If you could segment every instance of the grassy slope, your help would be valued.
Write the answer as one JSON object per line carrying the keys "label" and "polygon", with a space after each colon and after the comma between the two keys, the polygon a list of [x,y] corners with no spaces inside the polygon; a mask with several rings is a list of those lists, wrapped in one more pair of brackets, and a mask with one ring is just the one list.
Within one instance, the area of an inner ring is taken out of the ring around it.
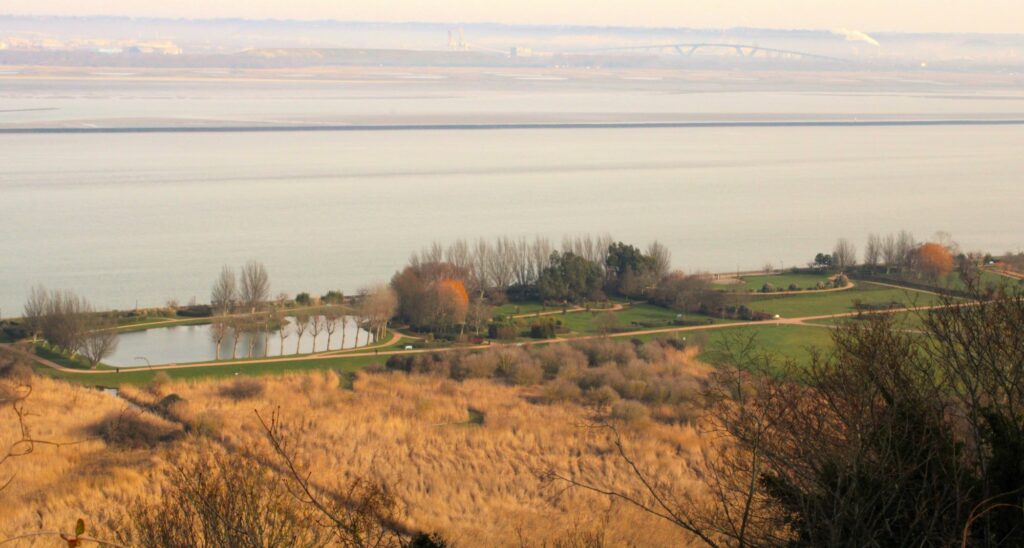
{"label": "grassy slope", "polygon": [[814,289],[819,282],[828,282],[830,274],[824,273],[816,274],[792,273],[771,275],[759,276],[749,276],[742,278],[744,284],[736,284],[730,287],[741,288],[745,288],[749,291],[759,291],[765,283],[769,283],[779,289],[788,289],[791,284],[795,284],[801,289]]}
{"label": "grassy slope", "polygon": [[896,288],[860,281],[855,288],[844,291],[798,295],[753,297],[749,305],[752,309],[780,315],[785,318],[791,318],[830,314],[842,314],[856,311],[853,302],[858,299],[865,304],[884,304],[895,302],[908,306],[925,306],[935,304],[939,301],[936,295],[908,289]]}

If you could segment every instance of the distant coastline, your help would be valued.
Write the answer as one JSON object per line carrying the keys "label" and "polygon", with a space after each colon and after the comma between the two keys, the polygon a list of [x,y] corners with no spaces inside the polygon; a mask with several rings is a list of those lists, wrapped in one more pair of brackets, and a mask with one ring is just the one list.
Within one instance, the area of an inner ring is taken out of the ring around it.
{"label": "distant coastline", "polygon": [[374,132],[397,131],[461,131],[484,130],[605,129],[662,129],[747,128],[824,127],[909,127],[932,126],[1009,126],[1024,125],[1024,119],[932,119],[928,120],[809,120],[775,121],[684,121],[662,122],[605,122],[587,123],[583,122],[553,123],[492,123],[414,124],[292,125],[214,126],[148,126],[126,127],[28,127],[0,128],[0,134],[94,134],[129,133],[243,133],[266,132]]}

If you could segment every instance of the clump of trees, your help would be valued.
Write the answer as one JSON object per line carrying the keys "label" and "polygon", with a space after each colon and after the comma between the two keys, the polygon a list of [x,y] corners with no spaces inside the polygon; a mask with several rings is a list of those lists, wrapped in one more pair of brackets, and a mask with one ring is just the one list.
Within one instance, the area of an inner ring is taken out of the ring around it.
{"label": "clump of trees", "polygon": [[537,286],[539,294],[544,301],[551,301],[577,303],[587,300],[604,300],[604,294],[600,292],[604,281],[604,276],[598,264],[591,261],[570,251],[553,253],[550,259],[550,264],[543,271],[538,279]]}
{"label": "clump of trees", "polygon": [[41,337],[58,350],[74,356],[79,354],[86,358],[93,369],[115,352],[118,344],[118,338],[116,317],[110,314],[97,312],[87,300],[68,290],[49,290],[42,286],[37,286],[32,289],[24,306],[23,317],[26,328],[34,339]]}
{"label": "clump of trees", "polygon": [[397,316],[414,327],[451,335],[457,328],[464,329],[470,307],[470,300],[466,285],[469,275],[467,271],[450,263],[430,263],[410,265],[392,278],[391,286],[397,298]]}
{"label": "clump of trees", "polygon": [[559,250],[546,238],[524,239],[499,238],[493,242],[479,240],[472,245],[461,239],[446,247],[434,244],[411,256],[408,266],[392,277],[391,286],[398,295],[398,317],[413,326],[444,336],[451,334],[457,326],[461,334],[467,327],[477,334],[488,325],[491,306],[501,305],[508,299],[518,302],[540,300],[549,303],[567,304],[606,299],[608,293],[629,297],[641,297],[653,290],[659,280],[669,273],[671,258],[665,245],[655,242],[644,251],[605,236],[597,237],[581,236],[564,239]]}

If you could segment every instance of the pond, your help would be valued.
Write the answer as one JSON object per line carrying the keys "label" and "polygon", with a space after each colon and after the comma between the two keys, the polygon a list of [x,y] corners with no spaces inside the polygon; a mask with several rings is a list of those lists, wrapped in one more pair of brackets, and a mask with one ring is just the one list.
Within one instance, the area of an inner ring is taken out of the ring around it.
{"label": "pond", "polygon": [[[212,337],[212,324],[157,328],[121,334],[117,351],[103,362],[114,367],[145,367],[149,365],[196,362],[214,360],[218,355],[215,341]],[[352,348],[369,345],[372,341],[372,335],[357,325],[354,317],[346,316],[329,338],[326,328],[318,334],[315,341],[308,327],[300,339],[295,330],[294,318],[290,317],[283,342],[276,328],[268,333],[262,332],[255,334],[240,332],[236,346],[233,334],[230,329],[221,341],[219,356],[222,360],[231,358],[233,352],[239,358],[273,357]]]}

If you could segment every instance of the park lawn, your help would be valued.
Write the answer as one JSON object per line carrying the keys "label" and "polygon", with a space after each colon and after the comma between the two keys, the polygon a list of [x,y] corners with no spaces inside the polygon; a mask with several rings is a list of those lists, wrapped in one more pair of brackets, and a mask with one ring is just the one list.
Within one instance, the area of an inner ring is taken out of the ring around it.
{"label": "park lawn", "polygon": [[35,354],[43,358],[54,362],[64,367],[78,369],[87,370],[91,368],[89,361],[82,356],[78,355],[73,358],[52,349],[42,343],[36,343],[34,347]]}
{"label": "park lawn", "polygon": [[[936,288],[936,290],[947,289],[959,291],[965,291],[968,289],[958,272],[952,272],[933,281],[925,279],[909,278],[905,279],[897,274],[890,274],[878,273],[873,275],[883,278],[889,279],[895,284],[899,284],[906,281],[920,284],[924,284]],[[982,288],[1006,286],[1013,287],[1024,284],[1019,280],[987,270],[982,270],[980,274],[980,281]]]}
{"label": "park lawn", "polygon": [[556,310],[556,308],[546,308],[541,302],[523,302],[519,303],[507,303],[493,308],[493,313],[497,315],[507,316],[511,315],[526,314]]}
{"label": "park lawn", "polygon": [[[611,312],[618,320],[617,331],[639,331],[653,329],[662,329],[674,327],[683,327],[673,325],[674,320],[679,319],[696,324],[722,323],[707,316],[695,314],[684,314],[677,317],[677,312],[661,307],[644,303],[633,305],[617,312]],[[600,316],[610,312],[598,311],[573,313],[551,316],[555,319],[560,321],[573,332],[580,335],[592,335],[598,333],[596,321]]]}
{"label": "park lawn", "polygon": [[940,297],[934,294],[906,288],[897,288],[866,282],[857,282],[856,288],[840,291],[778,296],[754,296],[748,305],[751,309],[779,315],[784,318],[794,318],[832,314],[843,314],[855,312],[854,299],[868,305],[883,305],[894,302],[906,306],[925,306],[938,304]]}
{"label": "park lawn", "polygon": [[695,342],[701,346],[700,359],[712,365],[721,365],[724,359],[722,347],[727,338],[731,337],[738,341],[743,340],[747,337],[753,337],[753,344],[756,352],[771,355],[778,366],[782,366],[787,359],[799,366],[805,366],[810,364],[812,350],[816,349],[826,352],[833,348],[831,335],[832,330],[825,327],[819,327],[795,325],[765,325],[763,326],[739,326],[735,328],[691,332],[688,339]]}
{"label": "park lawn", "polygon": [[[927,315],[929,311],[905,311],[891,314],[897,328],[907,330],[921,330],[923,327],[923,320]],[[864,321],[864,319],[853,316],[852,317],[830,318],[806,321],[806,323],[815,325],[830,326],[842,325],[852,322]]]}
{"label": "park lawn", "polygon": [[386,360],[386,356],[362,356],[360,357],[335,357],[272,363],[260,363],[233,365],[229,363],[154,371],[143,368],[126,369],[122,368],[119,373],[103,374],[93,374],[58,371],[44,366],[33,365],[34,369],[41,374],[91,386],[114,387],[122,385],[139,385],[151,382],[154,376],[161,371],[174,379],[229,378],[238,375],[248,375],[257,376],[293,372],[333,370],[348,380],[354,372],[373,364],[383,364]]}
{"label": "park lawn", "polygon": [[816,289],[818,283],[828,283],[830,275],[826,273],[784,273],[779,274],[752,276],[746,276],[741,278],[745,284],[736,284],[731,287],[739,289],[745,289],[752,292],[760,291],[765,283],[769,283],[779,290],[787,290],[791,284],[794,284],[802,290],[812,289]]}

